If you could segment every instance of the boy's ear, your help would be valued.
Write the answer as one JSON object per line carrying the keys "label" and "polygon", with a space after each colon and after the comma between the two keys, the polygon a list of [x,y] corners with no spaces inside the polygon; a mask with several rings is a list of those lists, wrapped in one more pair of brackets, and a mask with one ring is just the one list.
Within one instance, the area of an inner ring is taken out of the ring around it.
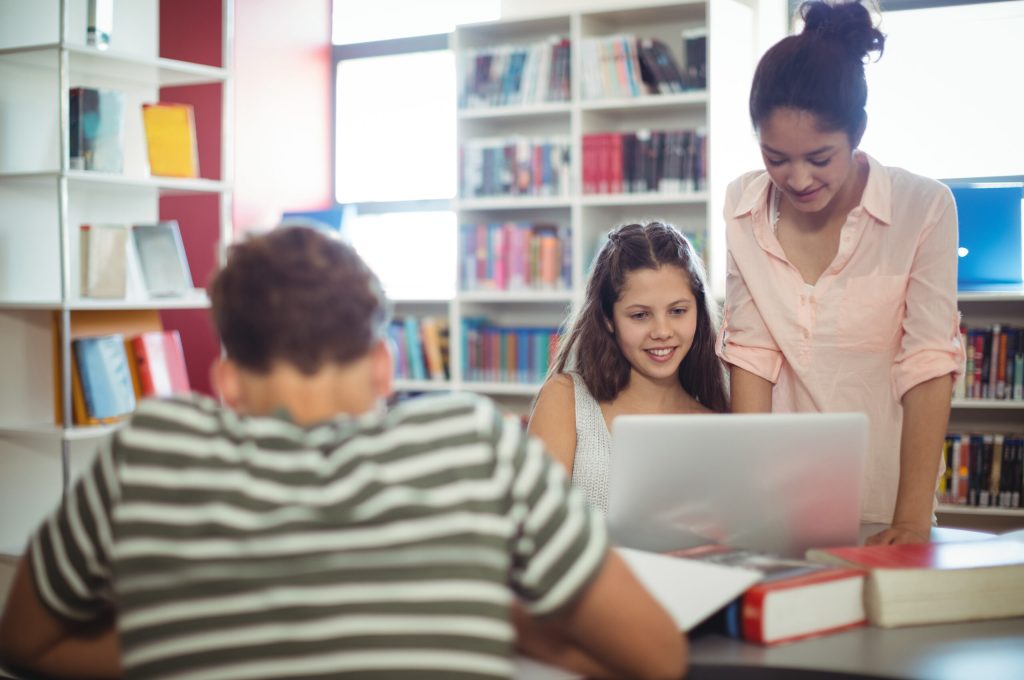
{"label": "boy's ear", "polygon": [[236,411],[239,410],[241,389],[239,371],[237,366],[230,359],[219,357],[213,363],[210,370],[211,384],[214,392],[223,404]]}
{"label": "boy's ear", "polygon": [[393,386],[394,364],[390,344],[387,340],[379,340],[371,350],[371,379],[376,398],[391,396]]}

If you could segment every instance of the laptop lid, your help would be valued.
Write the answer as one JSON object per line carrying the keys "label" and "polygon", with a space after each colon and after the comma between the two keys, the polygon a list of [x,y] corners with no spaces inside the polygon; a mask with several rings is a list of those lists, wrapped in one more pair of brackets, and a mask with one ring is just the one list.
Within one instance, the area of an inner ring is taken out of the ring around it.
{"label": "laptop lid", "polygon": [[806,548],[858,544],[858,536],[863,466],[867,448],[868,420],[864,414],[812,414],[656,415],[619,416],[613,423],[607,526],[616,545],[651,551],[666,551],[714,542],[789,556],[802,556]]}

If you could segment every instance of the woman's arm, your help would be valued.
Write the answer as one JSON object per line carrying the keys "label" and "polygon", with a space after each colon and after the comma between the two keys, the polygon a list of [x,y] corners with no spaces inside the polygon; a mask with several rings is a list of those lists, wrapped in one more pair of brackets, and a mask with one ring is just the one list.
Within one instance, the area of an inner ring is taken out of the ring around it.
{"label": "woman's arm", "polygon": [[559,374],[548,380],[542,387],[530,417],[528,432],[542,441],[548,453],[564,467],[568,475],[572,475],[577,435],[575,423],[575,397],[573,381],[571,377],[565,374]]}
{"label": "woman's arm", "polygon": [[769,413],[772,409],[772,383],[763,378],[735,365],[730,365],[731,413]]}
{"label": "woman's arm", "polygon": [[950,396],[952,388],[952,376],[945,375],[921,383],[907,391],[902,400],[904,412],[900,449],[900,473],[897,497],[892,527],[867,539],[867,544],[916,543],[929,542],[936,481],[950,410]]}

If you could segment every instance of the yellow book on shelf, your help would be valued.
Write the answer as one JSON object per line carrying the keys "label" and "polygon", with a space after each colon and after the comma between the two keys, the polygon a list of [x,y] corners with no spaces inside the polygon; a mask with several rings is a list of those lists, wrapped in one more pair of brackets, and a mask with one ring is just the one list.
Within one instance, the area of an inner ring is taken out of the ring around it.
{"label": "yellow book on shelf", "polygon": [[192,105],[175,103],[161,103],[157,104],[143,104],[142,108],[150,170],[150,174],[154,176],[193,178],[199,176],[199,172],[193,109]]}

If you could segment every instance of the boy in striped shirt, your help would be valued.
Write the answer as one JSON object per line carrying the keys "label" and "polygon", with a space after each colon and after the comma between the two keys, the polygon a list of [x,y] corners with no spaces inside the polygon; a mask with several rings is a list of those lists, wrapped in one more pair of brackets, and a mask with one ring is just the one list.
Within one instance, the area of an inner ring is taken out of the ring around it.
{"label": "boy in striped shirt", "polygon": [[[309,228],[285,228],[238,243],[209,287],[213,316],[227,356],[214,367],[214,383],[225,405],[200,396],[143,402],[32,540],[18,571],[0,627],[0,656],[17,667],[57,677],[185,678],[192,680],[353,677],[510,678],[516,637],[511,611],[518,611],[529,649],[545,651],[591,674],[678,678],[685,665],[685,642],[669,618],[609,548],[601,518],[589,509],[534,440],[486,399],[460,394],[411,400],[388,412],[377,407],[390,390],[392,366],[386,339],[387,305],[376,279],[351,248]],[[545,640],[540,631],[551,631],[567,644]]]}

